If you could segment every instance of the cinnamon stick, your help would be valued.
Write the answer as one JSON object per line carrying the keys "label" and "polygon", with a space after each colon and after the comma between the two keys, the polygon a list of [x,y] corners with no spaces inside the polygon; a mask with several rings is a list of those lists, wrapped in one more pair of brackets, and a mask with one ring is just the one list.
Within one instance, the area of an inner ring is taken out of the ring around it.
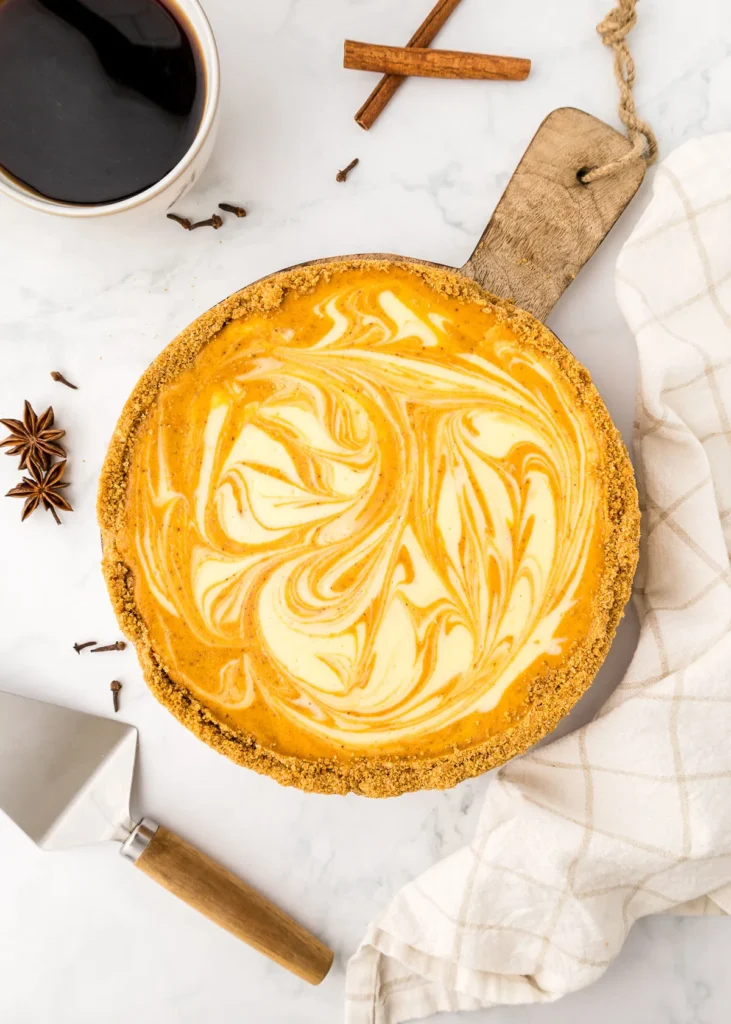
{"label": "cinnamon stick", "polygon": [[345,40],[344,68],[368,71],[378,71],[396,75],[456,79],[503,80],[517,81],[527,79],[532,63],[524,58],[506,57],[459,51],[437,50],[413,47],[395,47]]}
{"label": "cinnamon stick", "polygon": [[[380,115],[403,81],[403,77],[392,75],[385,75],[378,83],[356,115],[354,120],[367,131]],[[431,43],[461,0],[438,0],[435,6],[408,42],[407,47],[428,47]]]}

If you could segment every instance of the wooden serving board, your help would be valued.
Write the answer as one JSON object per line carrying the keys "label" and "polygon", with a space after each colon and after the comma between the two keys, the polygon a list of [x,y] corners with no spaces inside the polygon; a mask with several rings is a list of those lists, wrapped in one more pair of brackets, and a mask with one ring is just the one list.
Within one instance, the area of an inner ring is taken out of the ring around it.
{"label": "wooden serving board", "polygon": [[[585,184],[580,180],[583,171],[619,159],[631,152],[631,145],[625,137],[595,117],[574,108],[561,108],[548,115],[529,144],[470,259],[456,272],[476,281],[485,291],[511,301],[542,321],[614,225],[644,179],[645,165],[641,159],[630,160],[614,173]],[[135,390],[119,425],[102,474],[102,494],[114,475],[122,472],[121,452],[125,456],[141,401]],[[228,298],[194,322],[176,343],[188,345],[187,337],[208,337],[241,310],[246,288]],[[219,877],[215,885],[210,879],[204,897],[192,889],[183,898],[208,905],[210,915],[238,934],[244,930],[222,913],[218,893],[222,883]],[[358,258],[426,265],[426,261],[382,253],[360,254]],[[302,266],[327,266],[354,259],[353,255],[316,260]],[[187,712],[176,712],[188,725],[195,720],[195,730],[204,740],[208,737],[198,717],[186,718]],[[327,950],[317,949],[313,972],[326,969]],[[158,379],[163,387],[160,365],[147,372],[146,388]],[[250,940],[262,947],[264,931],[259,930]],[[302,946],[293,935],[292,944],[301,960]],[[212,722],[209,743],[221,735]],[[254,899],[247,893],[238,897],[241,905]],[[455,267],[433,264],[455,274]],[[267,276],[264,281],[278,278],[282,271]],[[276,955],[282,957],[283,944],[277,944]],[[111,526],[104,524],[104,533],[112,535]],[[105,565],[116,556],[105,553]],[[192,855],[185,854],[184,861],[192,863]]]}
{"label": "wooden serving board", "polygon": [[640,159],[630,161],[624,168],[586,185],[579,181],[579,172],[618,159],[631,150],[631,144],[623,135],[593,116],[574,108],[559,108],[547,116],[527,148],[473,254],[460,270],[490,292],[513,301],[542,321],[608,233],[638,189],[645,175],[645,162]]}

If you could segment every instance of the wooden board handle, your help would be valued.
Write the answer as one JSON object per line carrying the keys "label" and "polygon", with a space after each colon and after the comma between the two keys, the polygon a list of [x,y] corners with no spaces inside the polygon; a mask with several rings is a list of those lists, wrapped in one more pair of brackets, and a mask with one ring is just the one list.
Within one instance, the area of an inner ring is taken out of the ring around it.
{"label": "wooden board handle", "polygon": [[257,950],[312,984],[320,983],[328,972],[333,960],[333,952],[321,942],[268,900],[219,864],[161,825],[134,863],[141,871],[189,905]]}
{"label": "wooden board handle", "polygon": [[644,177],[645,167],[643,159],[631,160],[623,169],[589,184],[580,183],[577,172],[622,157],[632,146],[625,137],[605,123],[576,108],[560,108],[546,117],[524,154],[476,248],[461,272],[472,278],[488,291],[509,299],[543,320],[600,244],[636,192]]}

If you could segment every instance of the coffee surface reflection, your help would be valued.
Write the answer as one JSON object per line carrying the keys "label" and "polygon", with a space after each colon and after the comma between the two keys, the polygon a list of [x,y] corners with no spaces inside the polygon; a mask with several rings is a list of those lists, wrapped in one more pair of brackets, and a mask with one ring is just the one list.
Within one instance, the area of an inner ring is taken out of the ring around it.
{"label": "coffee surface reflection", "polygon": [[152,187],[175,167],[193,143],[201,118],[206,89],[201,60],[178,11],[155,0],[0,0],[0,167],[44,197],[64,202],[86,204],[115,202]]}

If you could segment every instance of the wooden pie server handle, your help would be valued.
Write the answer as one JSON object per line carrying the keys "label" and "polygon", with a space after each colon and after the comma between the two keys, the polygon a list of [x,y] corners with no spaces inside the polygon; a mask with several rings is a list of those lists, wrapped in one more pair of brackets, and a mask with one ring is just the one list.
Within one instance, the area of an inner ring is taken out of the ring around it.
{"label": "wooden pie server handle", "polygon": [[547,116],[527,148],[473,254],[461,270],[489,292],[510,299],[542,321],[597,248],[639,188],[644,176],[645,166],[643,159],[630,160],[622,169],[588,184],[580,183],[577,172],[620,158],[632,148],[627,139],[604,122],[576,108],[559,108]]}
{"label": "wooden pie server handle", "polygon": [[122,853],[133,861],[138,869],[186,903],[240,939],[311,984],[319,984],[327,974],[333,961],[333,952],[294,920],[236,876],[172,832],[148,819],[143,819],[123,845]]}

